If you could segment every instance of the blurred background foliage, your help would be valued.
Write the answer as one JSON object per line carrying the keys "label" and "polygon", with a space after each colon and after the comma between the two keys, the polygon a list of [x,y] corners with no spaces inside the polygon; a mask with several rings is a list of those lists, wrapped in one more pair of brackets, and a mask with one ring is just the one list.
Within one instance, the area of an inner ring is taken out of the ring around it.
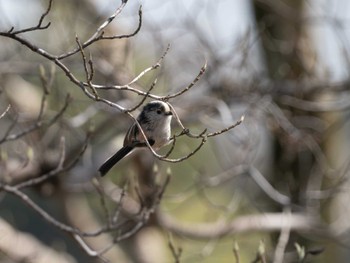
{"label": "blurred background foliage", "polygon": [[[128,184],[128,194],[138,202],[137,188],[148,198],[154,184],[165,181],[167,174],[172,177],[157,209],[186,225],[192,223],[194,227],[217,222],[228,223],[242,216],[282,213],[288,209],[298,214],[312,215],[325,229],[292,229],[288,235],[283,262],[347,262],[349,252],[346,242],[349,238],[349,197],[348,192],[349,160],[349,35],[348,24],[349,4],[344,0],[320,1],[223,0],[160,1],[130,2],[105,32],[109,35],[130,33],[138,27],[138,10],[141,3],[143,12],[141,30],[132,38],[100,41],[87,48],[86,53],[91,56],[95,70],[93,83],[104,85],[124,85],[158,60],[170,43],[170,49],[159,69],[149,72],[133,86],[145,92],[158,79],[154,94],[165,95],[181,90],[191,83],[205,62],[208,66],[207,71],[191,90],[170,101],[183,123],[196,134],[203,130],[216,131],[235,123],[244,114],[245,120],[241,125],[208,141],[203,148],[192,157],[180,163],[168,163],[157,160],[146,150],[136,152],[117,165],[100,184],[113,194]],[[66,163],[78,156],[87,136],[91,136],[87,148],[74,168],[24,191],[41,207],[56,218],[84,231],[97,229],[106,221],[100,195],[90,180],[96,176],[99,165],[122,145],[124,136],[132,120],[116,109],[90,99],[68,80],[64,72],[42,57],[9,38],[0,37],[0,113],[10,109],[0,120],[0,138],[25,131],[36,123],[43,107],[42,125],[19,139],[0,141],[0,177],[2,183],[12,184],[33,178],[56,168],[59,159],[61,138],[65,138]],[[253,228],[246,231],[202,238],[170,231],[155,214],[140,231],[115,245],[105,256],[110,262],[278,262],[274,256],[280,241],[280,229]],[[53,1],[52,9],[45,20],[51,22],[49,29],[26,33],[25,38],[53,54],[62,54],[76,47],[75,37],[85,41],[119,5],[115,0]],[[28,233],[66,256],[67,262],[101,262],[87,254],[70,236],[55,228],[17,198],[2,192],[0,216],[19,231]],[[0,32],[35,25],[49,1],[0,0]],[[128,91],[100,90],[100,96],[124,106],[134,106],[142,97]],[[180,138],[171,157],[177,158],[191,152],[199,142],[188,138]],[[85,75],[81,55],[77,55],[62,60],[78,78],[84,81]],[[282,195],[292,202],[284,205],[280,198],[271,198],[274,192],[251,174],[254,168]],[[112,241],[111,234],[87,240],[96,251]],[[12,254],[0,247],[2,262],[19,262]],[[299,259],[295,244],[317,253],[309,253],[306,259]],[[70,97],[68,107],[52,124],[48,125],[64,105],[68,93]],[[118,205],[110,198],[105,199],[111,211]],[[173,255],[168,243],[181,250],[177,257]],[[239,260],[234,256],[235,241],[238,245]],[[49,83],[43,84],[43,69]],[[181,131],[174,121],[174,131]],[[27,258],[20,262],[32,262]]]}

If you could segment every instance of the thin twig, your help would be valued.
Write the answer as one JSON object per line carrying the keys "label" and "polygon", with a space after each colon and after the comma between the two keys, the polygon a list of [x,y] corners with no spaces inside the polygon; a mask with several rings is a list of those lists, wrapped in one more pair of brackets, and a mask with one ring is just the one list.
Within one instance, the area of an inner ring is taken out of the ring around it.
{"label": "thin twig", "polygon": [[169,247],[173,257],[175,261],[173,262],[178,263],[180,263],[180,260],[182,252],[182,248],[180,247],[176,247],[176,246],[172,237],[171,233],[168,233],[168,247]]}
{"label": "thin twig", "polygon": [[[14,134],[9,135],[10,129],[8,130],[9,132],[4,134],[6,135],[0,140],[0,144],[6,141],[11,141],[16,140],[40,128],[45,123],[41,120],[37,120],[37,121],[26,129],[21,131],[21,132]],[[48,128],[52,125],[57,122],[57,121],[63,114],[67,108],[69,104],[70,100],[70,95],[67,95],[66,98],[65,103],[63,106],[54,117],[52,117],[46,125]],[[13,126],[17,123],[13,122]],[[41,113],[39,113],[39,117]]]}
{"label": "thin twig", "polygon": [[99,100],[99,96],[96,90],[93,86],[91,80],[92,82],[94,72],[93,63],[91,59],[91,55],[89,61],[87,61],[85,53],[83,48],[80,42],[78,37],[76,35],[76,42],[78,45],[80,52],[82,56],[85,74],[88,87],[90,87],[91,90],[94,96],[96,101]]}
{"label": "thin twig", "polygon": [[14,31],[14,27],[13,27],[6,33],[12,34],[14,35],[23,33],[28,32],[39,30],[43,30],[48,28],[51,24],[51,22],[49,22],[44,26],[42,26],[43,21],[50,11],[51,9],[53,0],[50,0],[49,3],[49,4],[46,10],[41,16],[39,20],[37,25],[32,27],[27,28],[20,30]]}
{"label": "thin twig", "polygon": [[74,238],[87,254],[92,257],[96,257],[100,259],[103,263],[109,263],[109,261],[107,259],[103,258],[100,252],[94,250],[84,241],[82,237],[77,234],[73,234],[73,236]]}
{"label": "thin twig", "polygon": [[236,263],[240,263],[239,251],[239,247],[237,242],[235,241],[234,243],[233,252],[235,260]]}
{"label": "thin twig", "polygon": [[[127,1],[122,1],[122,4],[118,7],[114,13],[103,22],[92,36],[86,41],[82,44],[81,45],[82,49],[84,49],[94,43],[98,41],[104,39],[109,40],[115,39],[130,38],[134,36],[140,31],[142,24],[142,9],[141,5],[138,12],[139,16],[139,22],[137,28],[130,34],[123,35],[109,36],[105,37],[104,35],[104,31],[109,24],[121,13],[125,6]],[[71,56],[79,52],[80,48],[78,47],[64,54],[57,56],[57,59],[60,60]]]}
{"label": "thin twig", "polygon": [[57,165],[56,169],[52,170],[49,172],[40,176],[15,185],[13,187],[19,189],[32,186],[37,185],[47,180],[52,177],[69,170],[78,162],[85,151],[87,147],[89,139],[88,135],[80,150],[81,151],[77,153],[75,157],[70,163],[65,166],[63,166],[64,156],[65,154],[63,153],[64,149],[64,141],[61,140],[61,156],[59,159],[58,165]]}
{"label": "thin twig", "polygon": [[[140,73],[131,81],[127,84],[123,85],[98,85],[94,84],[93,87],[97,89],[101,89],[108,90],[112,89],[117,90],[126,90],[137,94],[138,95],[146,96],[157,100],[168,101],[169,99],[177,97],[183,94],[188,91],[198,82],[201,77],[205,72],[206,71],[207,63],[204,64],[201,69],[199,73],[196,77],[188,86],[176,93],[163,96],[160,96],[152,94],[147,94],[147,92],[136,89],[130,86],[130,85],[134,83],[142,77],[146,73],[159,67],[162,59],[164,58],[168,51],[170,46],[168,44],[168,47],[163,55],[158,62],[151,66],[147,68]],[[84,83],[85,86],[87,86],[87,83]]]}
{"label": "thin twig", "polygon": [[64,231],[66,232],[80,234],[80,235],[84,234],[78,229],[67,225],[57,220],[46,212],[46,211],[36,204],[29,196],[22,192],[16,187],[13,187],[9,185],[0,185],[0,190],[3,190],[14,195],[18,197],[31,208],[42,216],[45,220],[53,225],[59,229]]}
{"label": "thin twig", "polygon": [[92,178],[91,182],[99,196],[101,206],[103,210],[105,218],[105,222],[107,223],[107,227],[111,227],[112,225],[112,219],[110,215],[110,212],[107,206],[104,190],[101,186],[99,182],[96,178]]}
{"label": "thin twig", "polygon": [[245,116],[243,116],[245,115],[241,116],[240,120],[239,120],[235,123],[219,131],[214,132],[210,133],[209,133],[205,136],[210,137],[211,137],[219,135],[228,131],[236,127],[241,124],[244,120]]}
{"label": "thin twig", "polygon": [[127,84],[125,85],[129,86],[136,82],[141,78],[148,72],[158,68],[161,66],[162,62],[167,54],[170,48],[170,45],[168,45],[164,53],[163,54],[155,64],[150,67],[147,68],[140,73],[131,81]]}
{"label": "thin twig", "polygon": [[0,119],[2,119],[8,112],[11,108],[11,105],[9,104],[3,113],[0,115]]}
{"label": "thin twig", "polygon": [[[124,85],[120,86],[111,86],[91,85],[96,89],[102,89],[106,90],[111,89],[122,90],[126,90],[134,92],[141,96],[154,98],[155,99],[160,99],[161,97],[149,94],[152,89],[147,91],[148,92],[141,91],[130,86],[131,85],[135,83],[142,78],[145,74],[158,68],[161,66],[162,62],[167,54],[170,48],[170,45],[168,45],[165,51],[156,63],[145,69],[141,72],[133,79],[128,83]],[[84,83],[85,86],[88,86],[88,83]],[[130,111],[132,110],[127,110]]]}
{"label": "thin twig", "polygon": [[[281,229],[281,231],[275,251],[274,255],[274,259],[273,263],[283,263],[284,256],[285,250],[289,240],[290,232],[290,223],[288,222],[286,225],[286,227]],[[291,209],[288,207],[284,209],[284,214],[287,214],[285,215],[290,216],[291,214]],[[287,221],[289,221],[290,220],[288,216],[287,219],[286,217]]]}
{"label": "thin twig", "polygon": [[252,166],[251,166],[249,170],[250,175],[261,189],[273,200],[282,205],[287,206],[291,204],[291,201],[289,197],[278,192],[264,177],[260,172],[259,170]]}
{"label": "thin twig", "polygon": [[39,113],[36,121],[39,122],[41,122],[45,110],[47,97],[49,93],[48,93],[46,88],[45,88],[43,84],[43,95],[41,101]]}
{"label": "thin twig", "polygon": [[109,36],[102,35],[101,38],[102,39],[110,40],[117,39],[130,38],[136,35],[140,30],[142,26],[142,6],[141,4],[138,11],[139,21],[137,28],[130,34],[117,35]]}
{"label": "thin twig", "polygon": [[126,196],[126,192],[128,188],[129,184],[129,181],[127,181],[122,189],[122,191],[120,195],[119,201],[117,202],[117,206],[114,213],[113,214],[112,219],[112,223],[113,225],[117,223],[123,204],[124,197]]}
{"label": "thin twig", "polygon": [[138,103],[133,107],[126,110],[126,112],[132,112],[139,108],[145,101],[150,93],[154,88],[156,86],[157,80],[156,78],[152,83],[145,96],[143,96],[143,97],[139,103]]}
{"label": "thin twig", "polygon": [[191,89],[200,79],[205,72],[207,68],[207,62],[205,62],[205,63],[201,68],[198,74],[195,78],[188,86],[176,93],[167,95],[162,98],[164,100],[169,100],[169,99],[177,97],[181,95]]}

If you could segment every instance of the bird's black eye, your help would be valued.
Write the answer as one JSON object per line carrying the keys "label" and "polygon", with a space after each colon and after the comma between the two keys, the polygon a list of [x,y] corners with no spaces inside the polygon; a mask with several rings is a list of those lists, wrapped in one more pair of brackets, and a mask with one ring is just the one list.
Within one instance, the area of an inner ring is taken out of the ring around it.
{"label": "bird's black eye", "polygon": [[161,114],[163,112],[159,109],[155,112],[157,112],[157,114]]}

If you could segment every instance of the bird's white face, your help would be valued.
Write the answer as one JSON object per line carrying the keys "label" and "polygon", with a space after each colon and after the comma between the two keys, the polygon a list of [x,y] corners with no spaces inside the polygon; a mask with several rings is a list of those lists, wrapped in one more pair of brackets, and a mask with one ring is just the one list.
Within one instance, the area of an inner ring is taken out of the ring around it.
{"label": "bird's white face", "polygon": [[158,115],[171,115],[171,110],[168,104],[162,101],[152,101],[150,102],[144,106],[143,111],[145,111],[151,113],[155,113]]}
{"label": "bird's white face", "polygon": [[168,104],[164,102],[160,101],[152,101],[145,105],[143,109],[138,118],[138,120],[144,131],[147,137],[155,140],[154,148],[158,148],[168,143],[170,137],[171,131],[171,122],[172,112]]}
{"label": "bird's white face", "polygon": [[142,124],[147,124],[151,126],[156,126],[163,122],[164,122],[171,119],[172,113],[170,108],[168,104],[164,102],[160,101],[152,101],[145,105],[143,109],[138,118],[138,121]]}

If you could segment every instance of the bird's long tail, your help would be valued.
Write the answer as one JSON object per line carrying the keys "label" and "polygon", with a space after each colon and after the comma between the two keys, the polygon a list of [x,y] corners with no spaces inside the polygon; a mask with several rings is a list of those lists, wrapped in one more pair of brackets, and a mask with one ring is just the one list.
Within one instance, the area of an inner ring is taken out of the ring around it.
{"label": "bird's long tail", "polygon": [[131,152],[134,147],[129,146],[125,146],[122,148],[112,156],[106,161],[103,163],[99,169],[101,176],[103,176],[108,173],[109,170],[119,161],[125,156],[129,153]]}

